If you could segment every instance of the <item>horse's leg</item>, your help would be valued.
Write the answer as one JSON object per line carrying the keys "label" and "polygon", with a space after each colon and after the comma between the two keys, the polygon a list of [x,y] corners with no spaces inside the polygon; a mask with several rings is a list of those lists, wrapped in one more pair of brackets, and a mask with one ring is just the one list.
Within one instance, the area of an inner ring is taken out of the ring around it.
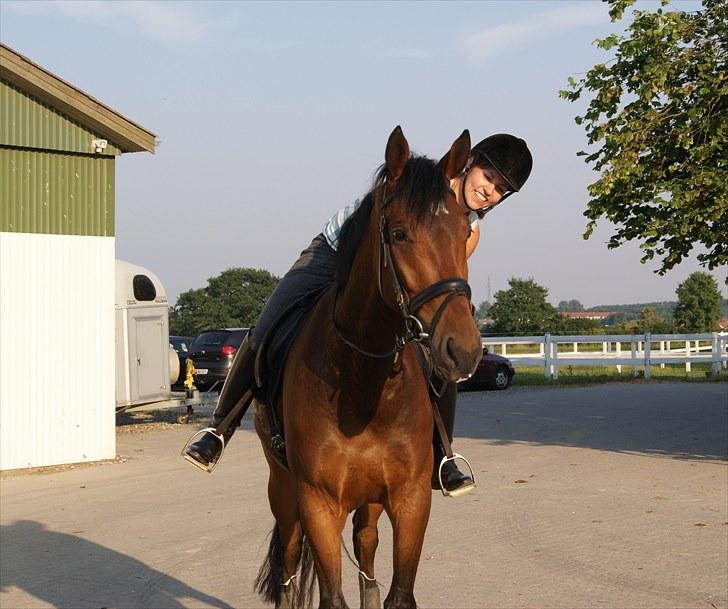
{"label": "horse's leg", "polygon": [[333,499],[308,484],[301,484],[299,498],[300,511],[302,523],[315,557],[319,585],[320,599],[319,609],[348,609],[341,588],[341,537],[347,514],[339,505],[335,505]]}
{"label": "horse's leg", "polygon": [[287,609],[294,607],[296,592],[296,584],[295,579],[301,554],[302,542],[302,532],[296,500],[296,491],[290,474],[279,467],[278,475],[271,474],[269,478],[268,493],[271,510],[276,520],[276,527],[281,546],[283,571],[281,577],[281,587],[282,603],[279,609]]}
{"label": "horse's leg", "polygon": [[[268,600],[275,602],[276,609],[290,609],[305,601],[308,592],[306,579],[307,565],[301,565],[301,582],[296,579],[302,551],[303,535],[298,506],[295,480],[289,471],[281,467],[269,452],[269,434],[266,415],[261,413],[261,408],[255,407],[256,428],[263,447],[265,457],[269,467],[268,492],[269,504],[276,523],[272,532],[271,547],[266,561],[258,577],[256,587],[261,595]],[[304,587],[303,593],[299,594],[298,587]]]}
{"label": "horse's leg", "polygon": [[381,608],[379,589],[374,573],[374,559],[378,543],[378,535],[377,522],[384,508],[382,504],[365,504],[356,510],[353,517],[353,538],[354,550],[360,569],[359,577],[360,599],[360,609],[377,609]]}
{"label": "horse's leg", "polygon": [[384,609],[417,609],[413,593],[415,580],[431,506],[431,492],[429,484],[411,484],[400,488],[396,496],[391,499],[387,507],[393,528],[393,578],[389,592],[384,602]]}

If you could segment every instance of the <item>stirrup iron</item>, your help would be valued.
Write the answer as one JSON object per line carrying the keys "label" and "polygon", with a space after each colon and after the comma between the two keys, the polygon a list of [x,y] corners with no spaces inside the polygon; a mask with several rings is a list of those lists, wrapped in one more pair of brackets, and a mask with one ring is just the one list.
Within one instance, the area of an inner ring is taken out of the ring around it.
{"label": "stirrup iron", "polygon": [[[451,457],[444,456],[441,461],[438,470],[438,477],[441,490],[444,496],[456,497],[465,494],[474,488],[476,484],[474,473],[470,462],[461,454],[453,452]],[[470,473],[470,477],[473,481],[472,485],[450,491],[446,490],[442,477],[442,468],[446,462],[460,460],[466,464]]]}
{"label": "stirrup iron", "polygon": [[[200,430],[192,435],[183,448],[181,454],[185,459],[187,461],[199,469],[208,473],[212,473],[224,453],[226,443],[222,434],[217,434],[214,427],[209,427]],[[194,442],[198,438],[206,433],[209,433],[213,436],[220,442],[221,446],[220,454],[206,466],[197,461],[187,454],[187,450]]]}

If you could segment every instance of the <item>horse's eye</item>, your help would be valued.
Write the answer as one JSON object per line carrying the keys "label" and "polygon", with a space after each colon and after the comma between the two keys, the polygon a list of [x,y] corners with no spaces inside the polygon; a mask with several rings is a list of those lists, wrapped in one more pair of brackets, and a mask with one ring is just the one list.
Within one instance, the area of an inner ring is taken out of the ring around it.
{"label": "horse's eye", "polygon": [[407,236],[406,232],[402,229],[394,229],[392,232],[392,236],[394,240],[398,242],[402,242],[407,240]]}

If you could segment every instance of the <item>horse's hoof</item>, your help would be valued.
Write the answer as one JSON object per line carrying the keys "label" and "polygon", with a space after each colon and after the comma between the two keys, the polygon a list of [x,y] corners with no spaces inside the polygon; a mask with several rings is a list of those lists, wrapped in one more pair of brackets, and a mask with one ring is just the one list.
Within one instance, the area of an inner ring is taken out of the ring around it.
{"label": "horse's hoof", "polygon": [[360,572],[359,575],[360,601],[360,609],[381,609],[381,605],[379,587],[376,579],[369,579],[364,573]]}

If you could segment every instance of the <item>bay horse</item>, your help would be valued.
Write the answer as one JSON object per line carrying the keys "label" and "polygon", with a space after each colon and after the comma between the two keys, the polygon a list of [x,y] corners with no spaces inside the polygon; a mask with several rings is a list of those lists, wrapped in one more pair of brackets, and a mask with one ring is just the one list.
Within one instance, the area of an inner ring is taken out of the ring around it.
{"label": "bay horse", "polygon": [[272,452],[270,420],[261,404],[254,405],[255,425],[270,469],[268,495],[275,522],[267,558],[255,583],[259,593],[278,608],[310,606],[314,583],[312,565],[317,575],[321,609],[348,608],[342,593],[341,535],[348,515],[353,511],[353,544],[360,571],[361,607],[379,608],[379,593],[374,574],[374,556],[378,543],[377,520],[385,510],[393,527],[393,579],[384,603],[385,609],[415,609],[413,589],[431,505],[433,414],[429,382],[417,354],[415,340],[423,343],[433,370],[444,380],[455,381],[471,375],[481,355],[481,339],[472,314],[465,245],[470,230],[468,218],[459,208],[448,182],[463,170],[470,152],[470,136],[466,129],[439,163],[423,157],[411,157],[407,140],[398,126],[389,137],[384,161],[371,191],[343,228],[337,252],[337,283],[322,296],[303,326],[288,355],[279,398],[274,405],[285,430],[286,470]]}

